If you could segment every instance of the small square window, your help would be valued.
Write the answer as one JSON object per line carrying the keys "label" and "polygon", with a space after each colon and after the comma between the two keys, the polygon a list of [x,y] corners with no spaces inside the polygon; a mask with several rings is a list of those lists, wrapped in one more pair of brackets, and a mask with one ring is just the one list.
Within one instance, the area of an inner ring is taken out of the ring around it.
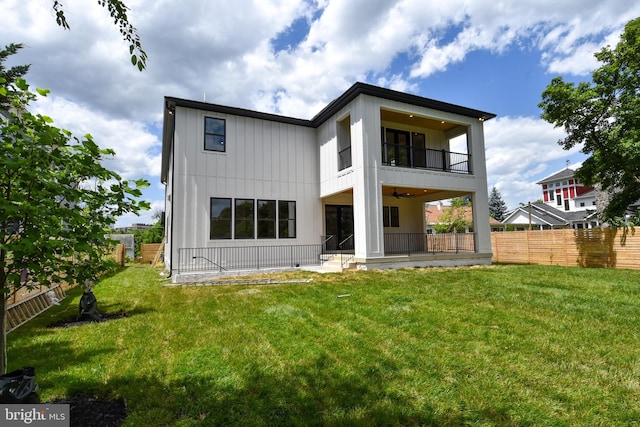
{"label": "small square window", "polygon": [[210,151],[225,152],[225,142],[226,124],[224,119],[205,117],[204,136],[204,150]]}

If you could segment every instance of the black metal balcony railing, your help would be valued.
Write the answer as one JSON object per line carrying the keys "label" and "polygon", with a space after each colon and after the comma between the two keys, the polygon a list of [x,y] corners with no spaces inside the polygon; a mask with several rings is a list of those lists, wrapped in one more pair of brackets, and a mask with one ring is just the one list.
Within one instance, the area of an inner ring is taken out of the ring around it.
{"label": "black metal balcony railing", "polygon": [[453,233],[433,234],[411,233],[394,233],[384,235],[385,253],[389,255],[396,254],[405,254],[410,255],[424,253],[455,253],[466,252],[471,253],[475,252],[475,233]]}
{"label": "black metal balcony railing", "polygon": [[423,169],[463,174],[472,174],[471,163],[471,158],[470,154],[452,152],[444,150],[429,149],[412,147],[405,145],[382,143],[382,165],[401,167]]}
{"label": "black metal balcony railing", "polygon": [[196,248],[178,248],[178,263],[176,269],[178,273],[205,271],[256,270],[274,268],[289,268],[304,266],[321,265],[322,244],[317,244],[311,245],[265,246],[230,247]]}

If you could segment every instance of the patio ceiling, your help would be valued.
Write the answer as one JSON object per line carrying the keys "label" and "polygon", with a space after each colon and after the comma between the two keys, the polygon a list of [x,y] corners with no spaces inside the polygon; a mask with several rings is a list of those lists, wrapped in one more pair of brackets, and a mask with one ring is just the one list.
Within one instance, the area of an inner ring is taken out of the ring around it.
{"label": "patio ceiling", "polygon": [[408,112],[401,112],[383,109],[381,109],[381,120],[389,122],[397,123],[424,128],[432,129],[440,131],[447,131],[455,128],[459,126],[458,124],[443,121],[407,113]]}

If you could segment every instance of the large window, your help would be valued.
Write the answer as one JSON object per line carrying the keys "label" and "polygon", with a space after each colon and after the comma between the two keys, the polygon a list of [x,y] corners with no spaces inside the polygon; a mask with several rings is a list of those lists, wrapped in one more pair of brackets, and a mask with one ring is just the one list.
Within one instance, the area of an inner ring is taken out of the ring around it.
{"label": "large window", "polygon": [[279,238],[296,238],[296,203],[293,201],[278,201],[278,222]]}
{"label": "large window", "polygon": [[255,235],[254,232],[254,200],[250,199],[235,199],[235,239],[253,239]]}
{"label": "large window", "polygon": [[266,200],[219,198],[212,197],[210,201],[210,239],[255,239],[257,230],[257,237],[261,239],[290,238],[296,238],[296,201],[288,201]]}
{"label": "large window", "polygon": [[210,239],[231,239],[231,221],[232,217],[231,200],[230,198],[211,198],[211,208],[210,231]]}
{"label": "large window", "polygon": [[225,152],[225,137],[226,129],[225,120],[223,119],[209,117],[205,117],[204,136],[204,149],[208,151],[212,151]]}
{"label": "large window", "polygon": [[276,238],[276,200],[258,200],[257,205],[257,220],[258,238]]}

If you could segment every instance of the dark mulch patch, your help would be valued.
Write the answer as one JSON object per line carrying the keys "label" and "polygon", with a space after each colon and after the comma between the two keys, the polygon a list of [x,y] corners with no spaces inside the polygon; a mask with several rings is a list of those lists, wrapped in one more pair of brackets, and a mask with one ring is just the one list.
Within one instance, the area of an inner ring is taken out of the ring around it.
{"label": "dark mulch patch", "polygon": [[64,328],[83,325],[96,322],[102,322],[126,317],[130,316],[128,312],[118,312],[114,313],[107,313],[101,314],[101,320],[95,320],[89,319],[85,317],[78,320],[76,318],[68,319],[64,319],[51,323],[46,327],[53,328]]}
{"label": "dark mulch patch", "polygon": [[123,424],[127,416],[126,405],[124,399],[111,400],[107,400],[86,396],[76,396],[67,398],[54,400],[48,403],[57,404],[70,404],[70,427],[118,427]]}

